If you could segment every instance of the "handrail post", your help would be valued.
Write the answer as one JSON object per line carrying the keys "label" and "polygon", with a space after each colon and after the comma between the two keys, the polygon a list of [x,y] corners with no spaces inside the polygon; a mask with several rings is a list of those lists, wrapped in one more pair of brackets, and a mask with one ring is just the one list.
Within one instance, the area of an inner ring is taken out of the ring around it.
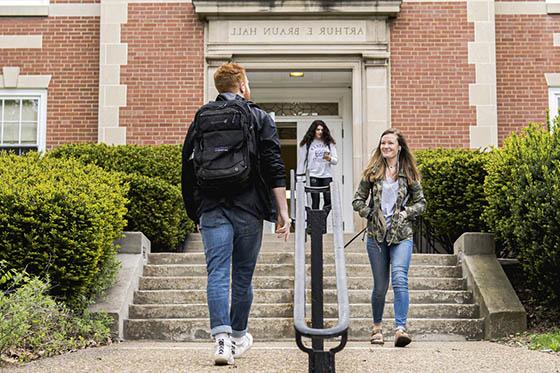
{"label": "handrail post", "polygon": [[[312,328],[323,329],[324,325],[324,320],[323,307],[324,309],[323,292],[324,287],[323,280],[323,233],[326,229],[326,219],[327,213],[323,210],[319,210],[307,209],[307,223],[311,229],[311,269],[312,311]],[[323,350],[324,346],[323,339],[319,338],[313,338],[312,343],[313,349]]]}
{"label": "handrail post", "polygon": [[[303,351],[308,354],[309,364],[309,372],[318,373],[335,373],[335,354],[343,349],[347,341],[349,322],[349,309],[348,294],[344,253],[342,211],[338,185],[334,182],[327,187],[305,187],[300,179],[296,184],[297,197],[296,204],[295,261],[294,304],[294,321],[296,344]],[[332,191],[333,199],[333,231],[338,311],[338,322],[334,327],[324,328],[323,291],[323,236],[326,232],[326,221],[327,213],[322,210],[315,210],[305,207],[306,193],[316,193],[328,191],[329,187]],[[311,236],[311,261],[312,313],[311,317],[312,327],[309,327],[305,320],[305,303],[306,276],[305,243],[308,231]],[[324,347],[324,339],[341,337],[339,345],[325,352]],[[303,336],[312,339],[312,348],[306,347],[302,340]]]}

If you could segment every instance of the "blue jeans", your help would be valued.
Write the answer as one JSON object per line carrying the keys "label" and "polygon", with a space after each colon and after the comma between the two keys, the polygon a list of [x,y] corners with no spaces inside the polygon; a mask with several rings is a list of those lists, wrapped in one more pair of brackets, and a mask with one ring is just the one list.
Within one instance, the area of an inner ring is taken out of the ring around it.
{"label": "blue jeans", "polygon": [[388,245],[386,241],[379,243],[373,237],[368,237],[367,244],[367,250],[371,267],[373,273],[374,285],[371,298],[373,317],[373,322],[377,324],[381,323],[385,304],[385,299],[389,283],[389,268],[391,272],[392,285],[394,293],[394,303],[395,327],[406,327],[409,304],[408,273],[412,255],[413,240],[404,240],[399,243]]}
{"label": "blue jeans", "polygon": [[[207,288],[207,298],[210,317],[211,335],[214,336],[219,333],[229,333],[234,337],[243,337],[246,333],[249,314],[253,299],[252,279],[262,241],[263,221],[246,212],[236,208],[218,208],[204,213],[200,216],[200,228],[204,246],[208,277]],[[229,302],[230,276],[230,267],[232,267],[231,280],[232,292],[230,309]]]}

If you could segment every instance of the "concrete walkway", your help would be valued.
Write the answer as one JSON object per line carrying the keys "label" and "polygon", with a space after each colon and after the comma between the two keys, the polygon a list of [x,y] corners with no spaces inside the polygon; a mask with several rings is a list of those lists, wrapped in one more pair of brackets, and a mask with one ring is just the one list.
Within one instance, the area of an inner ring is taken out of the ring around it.
{"label": "concrete walkway", "polygon": [[[235,366],[213,367],[211,357],[212,343],[127,342],[105,347],[88,349],[60,356],[40,360],[19,368],[4,368],[0,372],[155,372],[159,373],[176,372],[280,372],[284,373],[299,372],[307,372],[307,355],[298,350],[293,342],[257,342],[247,355],[236,360]],[[364,342],[350,342],[342,352],[336,355],[336,371],[340,373],[373,372],[509,372],[560,372],[560,356],[487,342],[417,342],[404,349],[397,349],[388,344],[383,347],[373,347]]]}

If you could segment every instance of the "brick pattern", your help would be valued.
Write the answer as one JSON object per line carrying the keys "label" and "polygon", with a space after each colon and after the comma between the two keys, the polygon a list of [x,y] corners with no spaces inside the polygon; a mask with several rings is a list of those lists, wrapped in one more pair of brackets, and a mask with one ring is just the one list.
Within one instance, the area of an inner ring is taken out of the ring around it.
{"label": "brick pattern", "polygon": [[174,4],[129,4],[128,13],[128,23],[122,27],[121,41],[128,44],[128,65],[121,67],[121,84],[126,84],[128,88],[127,106],[120,109],[120,126],[127,127],[127,143],[143,144],[182,143],[188,126],[192,120],[197,109],[203,103],[204,75],[204,29],[194,12],[192,4],[184,3]]}
{"label": "brick pattern", "polygon": [[99,17],[34,17],[32,18],[0,18],[0,27],[3,35],[43,35],[43,49],[0,49],[0,67],[9,66],[20,67],[20,75],[53,75],[48,89],[47,128],[47,149],[65,143],[97,142],[98,95],[99,75]]}
{"label": "brick pattern", "polygon": [[476,109],[469,105],[469,84],[475,82],[475,67],[468,64],[467,42],[474,40],[474,27],[467,22],[466,2],[458,3],[405,3],[401,6],[401,12],[391,25],[391,116],[392,126],[401,129],[413,149],[440,147],[470,147],[469,126],[476,124]]}
{"label": "brick pattern", "polygon": [[519,15],[496,15],[496,33],[497,83],[499,138],[500,145],[507,135],[524,127],[530,122],[545,122],[548,105],[548,88],[544,73],[560,73],[560,48],[553,47],[553,34],[560,31],[560,15],[551,16]]}

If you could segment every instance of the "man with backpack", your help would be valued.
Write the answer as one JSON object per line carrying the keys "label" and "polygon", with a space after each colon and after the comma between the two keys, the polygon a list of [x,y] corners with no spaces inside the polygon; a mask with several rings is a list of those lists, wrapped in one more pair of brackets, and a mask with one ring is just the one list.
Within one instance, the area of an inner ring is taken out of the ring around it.
{"label": "man with backpack", "polygon": [[[280,145],[275,124],[270,116],[250,101],[250,88],[245,69],[238,64],[228,63],[221,66],[214,75],[215,85],[219,93],[217,100],[200,107],[189,129],[183,146],[182,189],[187,214],[198,225],[203,240],[208,274],[207,297],[210,317],[211,335],[215,338],[216,344],[214,359],[216,365],[234,364],[234,358],[239,357],[251,347],[254,338],[247,331],[248,318],[253,298],[252,279],[262,240],[263,219],[276,223],[277,236],[287,241],[291,222],[287,211],[286,194],[285,167],[280,155]],[[231,306],[229,305],[230,263],[231,267]]]}

